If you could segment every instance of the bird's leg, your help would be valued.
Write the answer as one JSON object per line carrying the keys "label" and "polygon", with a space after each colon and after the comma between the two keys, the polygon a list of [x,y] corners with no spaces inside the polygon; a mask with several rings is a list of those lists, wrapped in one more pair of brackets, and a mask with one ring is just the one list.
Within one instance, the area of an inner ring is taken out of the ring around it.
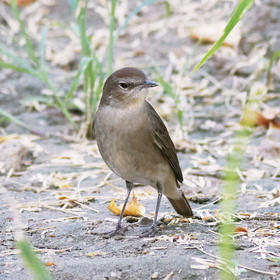
{"label": "bird's leg", "polygon": [[157,201],[155,213],[152,225],[145,231],[141,234],[141,237],[145,237],[152,236],[157,232],[157,219],[160,206],[161,199],[162,197],[162,193],[163,189],[162,184],[158,183],[157,184],[158,196]]}
{"label": "bird's leg", "polygon": [[133,187],[133,183],[126,181],[127,195],[122,208],[120,216],[115,229],[113,231],[106,233],[107,238],[108,237],[111,237],[115,235],[117,233],[122,229],[121,224],[121,223],[124,213],[126,207],[130,194]]}

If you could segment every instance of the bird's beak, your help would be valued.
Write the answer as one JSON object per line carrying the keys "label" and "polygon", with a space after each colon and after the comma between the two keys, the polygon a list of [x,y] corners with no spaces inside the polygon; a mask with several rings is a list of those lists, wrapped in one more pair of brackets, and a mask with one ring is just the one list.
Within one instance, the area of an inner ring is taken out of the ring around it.
{"label": "bird's beak", "polygon": [[144,87],[154,87],[158,86],[158,83],[155,82],[150,80],[145,80]]}

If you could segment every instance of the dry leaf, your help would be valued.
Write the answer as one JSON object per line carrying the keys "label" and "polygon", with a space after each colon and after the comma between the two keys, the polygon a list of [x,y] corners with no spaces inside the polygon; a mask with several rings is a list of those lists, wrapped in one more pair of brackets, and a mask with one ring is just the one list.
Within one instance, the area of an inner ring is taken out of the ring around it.
{"label": "dry leaf", "polygon": [[0,173],[4,173],[11,169],[16,170],[16,171],[21,169],[24,163],[24,157],[27,155],[28,151],[21,141],[15,139],[13,140],[6,141],[1,144],[0,145]]}
{"label": "dry leaf", "polygon": [[245,228],[241,226],[237,226],[234,230],[234,233],[243,233],[247,235],[248,235],[248,230]]}
{"label": "dry leaf", "polygon": [[106,252],[98,251],[92,251],[94,252],[89,252],[85,254],[86,256],[91,257],[98,256],[102,256],[108,254]]}
{"label": "dry leaf", "polygon": [[53,266],[56,264],[52,261],[46,261],[45,264],[45,266]]}
{"label": "dry leaf", "polygon": [[258,112],[257,123],[258,125],[267,127],[267,128],[271,125],[272,127],[280,129],[280,118],[279,120],[280,114],[280,108],[266,108],[263,112],[259,113]]}
{"label": "dry leaf", "polygon": [[248,169],[245,173],[247,181],[255,180],[259,180],[263,178],[265,174],[265,170],[257,169]]}
{"label": "dry leaf", "polygon": [[[135,217],[143,216],[145,213],[145,207],[139,203],[134,195],[133,196],[131,200],[126,206],[124,213],[124,216],[137,216]],[[117,215],[120,215],[123,205],[116,205],[115,200],[113,200],[109,203],[108,208],[111,212],[112,212]]]}
{"label": "dry leaf", "polygon": [[40,146],[32,141],[39,139],[38,137],[33,135],[26,135],[8,134],[10,135],[0,136],[0,172],[6,173],[9,169],[20,170],[23,164],[25,164],[24,159],[25,155],[30,151],[35,158],[42,150],[41,146]]}
{"label": "dry leaf", "polygon": [[[35,2],[37,0],[16,0],[16,4],[19,6],[26,6],[31,4]],[[11,0],[3,0],[7,3],[10,4],[11,2]]]}
{"label": "dry leaf", "polygon": [[204,216],[202,219],[202,220],[207,222],[211,222],[215,221],[214,217],[212,216]]}
{"label": "dry leaf", "polygon": [[[199,24],[194,27],[190,32],[190,37],[196,40],[200,40],[204,43],[215,43],[220,37],[221,36],[226,25],[226,23],[221,21],[221,22],[210,23],[204,24]],[[241,32],[239,27],[237,25],[225,40],[222,44],[222,45],[230,47],[237,47],[241,38]]]}
{"label": "dry leaf", "polygon": [[240,213],[239,215],[246,217],[250,217],[252,215],[249,213]]}

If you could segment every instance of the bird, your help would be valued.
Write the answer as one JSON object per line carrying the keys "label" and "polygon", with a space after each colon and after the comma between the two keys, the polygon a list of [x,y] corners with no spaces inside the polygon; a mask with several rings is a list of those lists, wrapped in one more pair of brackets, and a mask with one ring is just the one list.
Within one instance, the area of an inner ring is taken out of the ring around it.
{"label": "bird", "polygon": [[148,79],[144,72],[136,68],[130,67],[126,67],[118,70],[111,74],[104,83],[103,90],[99,105],[95,115],[93,128],[98,148],[103,159],[108,166],[114,173],[125,181],[126,185],[127,193],[120,216],[115,229],[107,235],[112,236],[123,231],[121,223],[126,205],[132,190],[136,184],[149,185],[156,189],[158,194],[154,218],[152,224],[141,236],[152,236],[156,234],[157,230],[157,220],[162,194],[166,196],[177,213],[185,217],[189,217],[193,216],[192,210],[180,187],[179,183],[183,183],[183,177],[174,145],[169,135],[167,128],[160,117],[152,106],[146,99],[149,88],[159,86],[156,82]]}

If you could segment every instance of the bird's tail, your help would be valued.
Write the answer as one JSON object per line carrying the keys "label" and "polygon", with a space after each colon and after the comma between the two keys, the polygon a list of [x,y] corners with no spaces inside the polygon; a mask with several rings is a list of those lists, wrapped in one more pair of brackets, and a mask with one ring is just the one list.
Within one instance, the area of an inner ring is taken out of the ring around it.
{"label": "bird's tail", "polygon": [[192,217],[193,215],[192,209],[191,208],[188,202],[183,193],[182,192],[182,197],[178,199],[174,199],[167,197],[170,202],[177,213],[185,217]]}

